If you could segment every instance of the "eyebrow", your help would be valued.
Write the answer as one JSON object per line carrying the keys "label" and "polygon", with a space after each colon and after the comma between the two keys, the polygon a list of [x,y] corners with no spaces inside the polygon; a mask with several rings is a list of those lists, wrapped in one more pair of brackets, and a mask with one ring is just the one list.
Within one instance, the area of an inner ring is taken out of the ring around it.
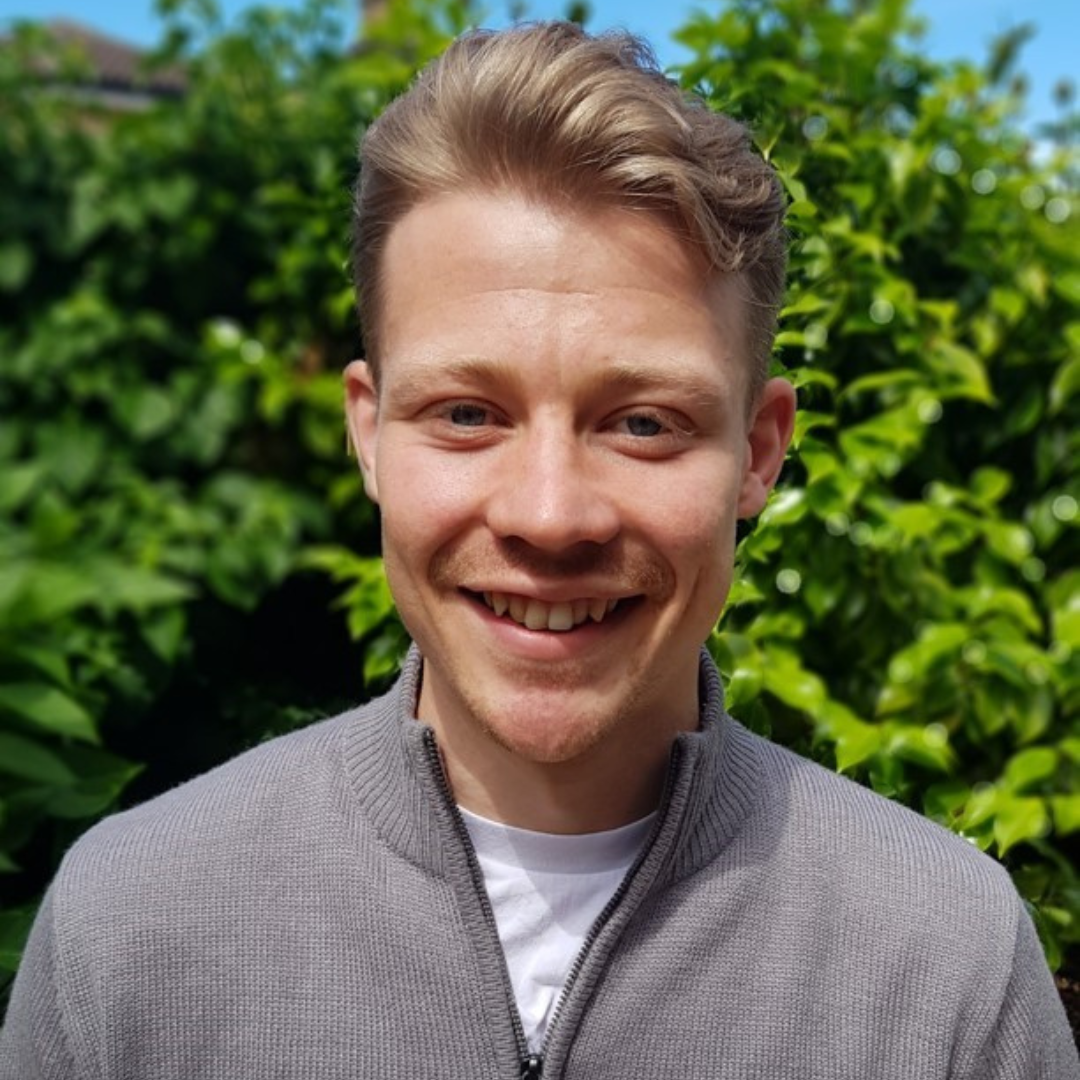
{"label": "eyebrow", "polygon": [[[708,410],[720,409],[731,396],[713,383],[692,372],[641,361],[616,360],[591,373],[590,382],[601,388],[610,388],[618,392],[639,392],[648,393],[670,391],[693,402],[696,407]],[[520,365],[516,362],[497,357],[461,356],[452,358],[422,358],[395,380],[394,397],[410,399],[422,396],[430,391],[432,379],[437,377],[464,384],[488,383],[501,387],[512,387],[519,381]]]}
{"label": "eyebrow", "polygon": [[728,396],[719,387],[694,373],[683,370],[673,370],[646,363],[617,361],[604,369],[598,380],[605,385],[611,385],[623,391],[634,391],[649,392],[673,390],[681,396],[691,399],[698,407],[709,409],[721,408]]}
{"label": "eyebrow", "polygon": [[[479,383],[494,383],[500,387],[512,386],[517,377],[515,364],[505,360],[467,356],[444,358],[432,355],[413,358],[407,368],[390,379],[384,377],[383,388],[392,387],[392,398],[401,403],[410,403],[424,398],[431,392],[433,383],[437,380],[461,385],[464,392]],[[389,357],[389,363],[384,364],[384,373],[394,369],[393,357]]]}

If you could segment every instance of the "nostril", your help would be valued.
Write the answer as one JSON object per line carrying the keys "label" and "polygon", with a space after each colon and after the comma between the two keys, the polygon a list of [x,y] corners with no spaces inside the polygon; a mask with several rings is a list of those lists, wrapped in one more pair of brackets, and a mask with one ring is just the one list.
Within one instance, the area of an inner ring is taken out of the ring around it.
{"label": "nostril", "polygon": [[523,481],[515,494],[490,506],[487,522],[494,534],[504,540],[514,540],[539,551],[564,551],[582,544],[604,545],[613,540],[619,533],[620,521],[617,513],[604,498],[583,490],[572,498],[552,498],[551,493],[535,483]]}

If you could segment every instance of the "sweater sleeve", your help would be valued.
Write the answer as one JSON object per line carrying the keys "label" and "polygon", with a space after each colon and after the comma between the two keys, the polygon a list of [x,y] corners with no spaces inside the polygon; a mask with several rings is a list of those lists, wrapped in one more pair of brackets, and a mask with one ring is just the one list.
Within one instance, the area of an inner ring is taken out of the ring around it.
{"label": "sweater sleeve", "polygon": [[964,1079],[979,1080],[1080,1080],[1080,1061],[1063,1006],[1046,963],[1034,926],[1026,911],[1021,910],[1018,921],[1012,968],[995,1025],[988,1038],[982,1058],[973,1070],[963,1074]]}
{"label": "sweater sleeve", "polygon": [[85,1080],[85,1071],[80,1072],[68,1043],[65,1020],[62,1013],[55,961],[54,918],[52,895],[47,894],[34,923],[13,988],[11,1000],[0,1036],[0,1080]]}

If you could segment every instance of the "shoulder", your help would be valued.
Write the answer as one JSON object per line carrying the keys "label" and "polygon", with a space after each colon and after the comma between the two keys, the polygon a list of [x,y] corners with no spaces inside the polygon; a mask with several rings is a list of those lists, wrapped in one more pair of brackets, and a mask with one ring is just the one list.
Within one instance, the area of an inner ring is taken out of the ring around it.
{"label": "shoulder", "polygon": [[740,729],[740,738],[754,742],[761,770],[760,793],[746,826],[746,843],[767,848],[779,865],[812,882],[842,905],[859,905],[882,919],[906,917],[942,927],[952,924],[974,928],[984,921],[997,926],[999,939],[1011,941],[1023,908],[1007,871],[971,843],[921,815],[811,761]]}
{"label": "shoulder", "polygon": [[[956,1060],[980,1061],[1006,1008],[1043,1011],[1043,1020],[1030,1026],[1024,1039],[1041,1030],[1059,1036],[1062,1020],[1051,977],[1029,917],[1006,869],[969,842],[928,819],[806,759],[739,728],[735,735],[758,760],[758,794],[737,838],[707,885],[721,910],[726,888],[738,890],[738,932],[762,965],[794,984],[825,985],[840,1011],[863,1009],[868,1001],[913,1030],[944,1032],[955,1044]],[[975,1066],[956,1075],[989,1075]]]}
{"label": "shoulder", "polygon": [[124,893],[161,898],[185,885],[225,885],[231,876],[258,871],[258,863],[286,859],[295,848],[317,845],[333,821],[332,808],[347,801],[348,780],[345,763],[349,744],[357,728],[369,723],[378,703],[372,703],[254,747],[210,771],[137,806],[104,819],[82,836],[66,854],[53,885],[60,909],[68,896],[80,905]]}

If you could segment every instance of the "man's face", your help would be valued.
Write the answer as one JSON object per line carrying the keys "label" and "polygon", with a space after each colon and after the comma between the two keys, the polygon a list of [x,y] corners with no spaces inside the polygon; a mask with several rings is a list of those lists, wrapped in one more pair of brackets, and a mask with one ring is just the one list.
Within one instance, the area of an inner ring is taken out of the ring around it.
{"label": "man's face", "polygon": [[697,653],[718,616],[730,586],[736,518],[759,511],[781,462],[790,427],[791,395],[785,384],[769,383],[759,408],[748,417],[742,305],[734,280],[705,285],[701,267],[654,217],[625,210],[557,211],[510,193],[442,196],[414,208],[392,230],[385,255],[382,365],[377,392],[363,363],[347,372],[350,421],[369,491],[381,506],[386,572],[401,615],[426,659],[418,714],[440,732],[452,727],[533,762],[554,764],[598,753],[644,753],[697,724]]}

